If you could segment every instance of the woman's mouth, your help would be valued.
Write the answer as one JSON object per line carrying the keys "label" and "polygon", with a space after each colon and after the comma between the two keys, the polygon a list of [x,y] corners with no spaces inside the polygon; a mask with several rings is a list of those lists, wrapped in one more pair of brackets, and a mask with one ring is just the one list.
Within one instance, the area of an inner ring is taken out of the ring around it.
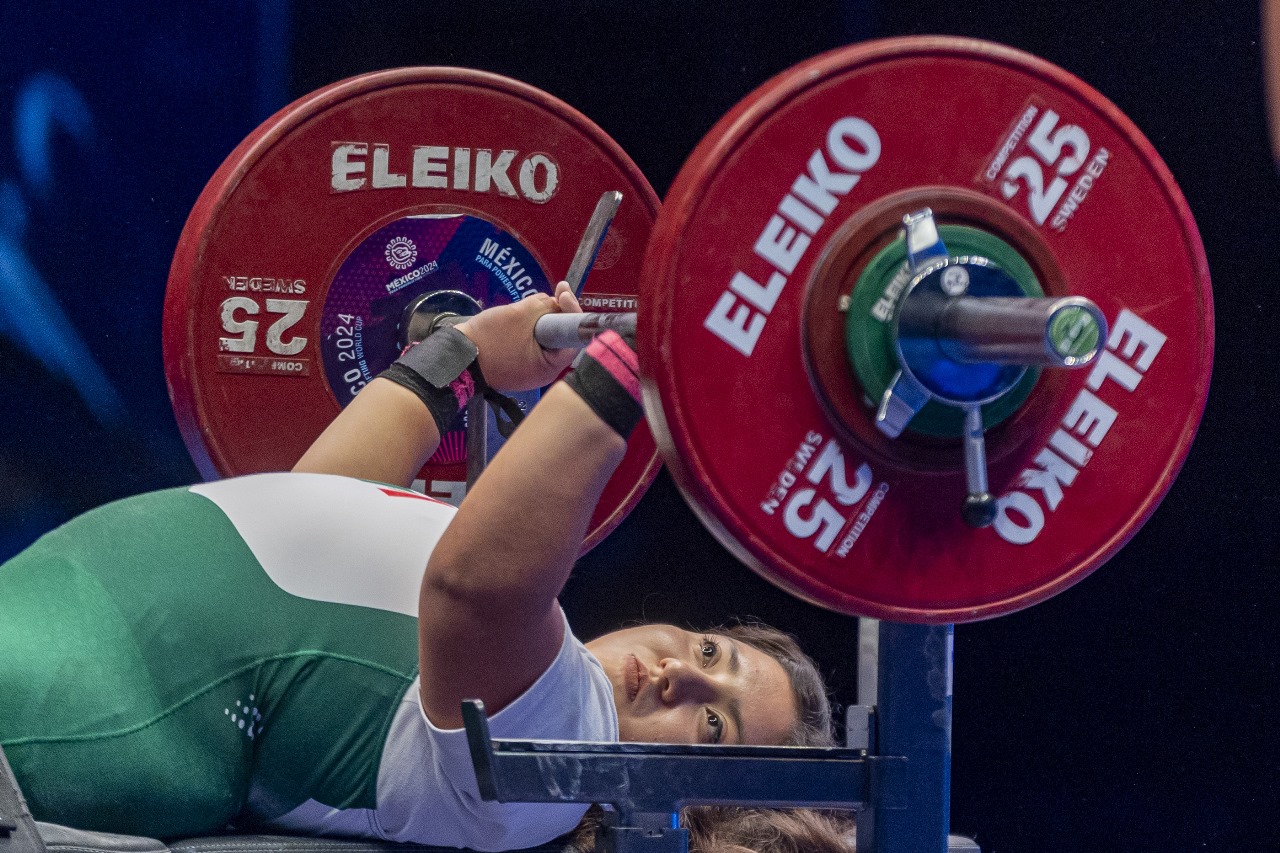
{"label": "woman's mouth", "polygon": [[624,658],[623,677],[628,701],[633,703],[640,690],[645,670],[635,655],[629,654]]}

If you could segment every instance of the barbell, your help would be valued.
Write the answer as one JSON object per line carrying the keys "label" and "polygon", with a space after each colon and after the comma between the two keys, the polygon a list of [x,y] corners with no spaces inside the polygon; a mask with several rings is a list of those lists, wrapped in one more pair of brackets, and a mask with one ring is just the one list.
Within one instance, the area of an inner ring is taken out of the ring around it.
{"label": "barbell", "polygon": [[[678,175],[662,207],[634,163],[595,124],[549,95],[497,75],[454,69],[401,69],[344,80],[286,107],[235,149],[201,194],[178,245],[165,301],[165,361],[175,412],[197,466],[209,477],[288,467],[367,380],[391,362],[418,305],[444,311],[455,297],[487,306],[550,290],[564,269],[587,267],[578,239],[603,193],[618,190],[624,198],[581,294],[587,317],[564,321],[549,341],[562,346],[634,318],[649,427],[638,430],[596,513],[584,550],[613,530],[656,476],[658,449],[696,513],[729,550],[765,577],[805,599],[840,612],[908,622],[951,623],[997,616],[1041,601],[1093,572],[1134,534],[1166,493],[1190,447],[1207,396],[1213,345],[1212,299],[1205,255],[1187,204],[1154,148],[1115,106],[1069,73],[1020,51],[967,38],[919,37],[880,40],[836,50],[784,71],[748,96],[706,135]],[[425,490],[458,496],[462,479],[461,439],[448,438],[421,475]]]}

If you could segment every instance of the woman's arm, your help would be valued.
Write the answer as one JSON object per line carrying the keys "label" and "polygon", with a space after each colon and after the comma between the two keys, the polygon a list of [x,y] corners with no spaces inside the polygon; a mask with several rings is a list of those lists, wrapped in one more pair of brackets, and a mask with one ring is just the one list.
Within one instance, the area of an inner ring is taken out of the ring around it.
{"label": "woman's arm", "polygon": [[[562,381],[550,389],[500,451],[470,491],[431,555],[420,590],[419,621],[423,706],[431,720],[440,727],[460,726],[460,700],[479,697],[493,713],[520,696],[554,660],[563,639],[563,622],[556,599],[573,566],[599,495],[627,449],[623,436],[601,419],[574,389]],[[439,431],[424,402],[412,391],[387,379],[376,379],[363,389],[306,453],[293,470],[342,474],[407,486],[438,444]],[[573,357],[574,351],[544,352],[533,338],[533,325],[544,312],[581,310],[563,283],[553,297],[535,297],[480,313],[456,327],[477,345],[479,365],[487,383],[501,391],[538,387],[554,380]]]}
{"label": "woman's arm", "polygon": [[[516,698],[553,662],[563,639],[563,624],[556,599],[572,568],[600,493],[627,449],[624,439],[606,424],[563,381],[552,387],[510,438],[472,488],[431,554],[420,590],[419,619],[422,706],[436,726],[450,728],[461,726],[460,701],[480,697],[492,714]],[[434,448],[435,426],[418,397],[397,384],[379,378],[365,387],[346,410],[354,415],[335,421],[295,469],[354,475],[384,482],[408,483]]]}
{"label": "woman's arm", "polygon": [[572,568],[595,505],[607,481],[625,453],[626,441],[602,421],[568,385],[561,381],[548,392],[503,447],[474,486],[431,555],[421,589],[419,609],[421,692],[424,710],[437,727],[460,727],[460,700],[480,697],[491,714],[501,709],[525,691],[555,659],[563,638],[563,622],[556,599]]}
{"label": "woman's arm", "polygon": [[385,379],[376,378],[366,385],[311,446],[292,469],[297,472],[337,474],[408,487],[438,446],[440,435],[432,417],[421,401],[407,388]]}

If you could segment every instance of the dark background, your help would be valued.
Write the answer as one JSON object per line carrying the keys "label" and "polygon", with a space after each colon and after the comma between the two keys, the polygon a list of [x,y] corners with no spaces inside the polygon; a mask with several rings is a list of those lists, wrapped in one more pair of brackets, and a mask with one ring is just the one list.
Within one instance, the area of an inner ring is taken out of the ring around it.
{"label": "dark background", "polygon": [[[168,265],[185,217],[205,181],[234,145],[275,109],[320,86],[357,73],[402,65],[451,64],[497,71],[536,85],[585,112],[622,145],[662,194],[698,140],[724,112],[771,75],[823,50],[872,37],[925,33],[972,35],[1025,49],[1068,69],[1112,99],[1154,143],[1183,189],[1201,229],[1214,281],[1217,339],[1214,382],[1198,440],[1166,501],[1120,555],[1084,582],[1034,609],[956,630],[953,828],[976,837],[985,851],[1277,850],[1277,644],[1272,616],[1277,600],[1274,362],[1280,189],[1266,143],[1256,3],[861,2],[607,3],[562,0],[537,3],[335,2],[117,2],[0,4],[0,388],[0,559],[72,515],[114,497],[198,479],[170,415],[160,355],[160,313]],[[853,701],[855,623],[795,602],[740,566],[700,527],[664,473],[622,528],[584,560],[564,599],[581,634],[643,617],[706,624],[735,614],[758,616],[795,632],[820,661],[842,703]]]}

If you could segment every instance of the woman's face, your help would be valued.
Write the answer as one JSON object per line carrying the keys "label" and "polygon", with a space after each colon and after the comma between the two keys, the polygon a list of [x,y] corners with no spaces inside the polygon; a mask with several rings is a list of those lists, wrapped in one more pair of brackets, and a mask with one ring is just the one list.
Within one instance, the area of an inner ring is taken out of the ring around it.
{"label": "woman's face", "polygon": [[782,742],[798,721],[796,704],[788,676],[779,662],[756,648],[726,636],[690,632],[668,625],[647,625],[609,633],[585,645],[599,659],[612,684],[622,741],[686,743],[777,744]]}

